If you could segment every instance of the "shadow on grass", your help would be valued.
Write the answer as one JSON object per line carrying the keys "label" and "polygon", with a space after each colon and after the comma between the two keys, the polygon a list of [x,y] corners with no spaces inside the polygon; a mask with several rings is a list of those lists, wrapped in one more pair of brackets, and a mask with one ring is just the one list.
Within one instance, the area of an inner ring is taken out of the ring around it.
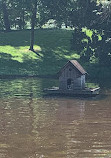
{"label": "shadow on grass", "polygon": [[[35,44],[40,45],[42,47],[44,47],[48,49],[48,47],[50,48],[54,48],[58,46],[63,46],[68,43],[68,44],[70,43],[70,39],[72,34],[72,31],[63,30],[59,29],[39,29],[35,30]],[[23,30],[21,31],[14,31],[6,33],[7,32],[0,32],[0,46],[3,46],[8,45],[16,47],[23,46],[29,46],[30,44],[30,30]]]}
{"label": "shadow on grass", "polygon": [[29,45],[30,39],[30,32],[28,31],[29,32],[25,31],[19,31],[15,32],[7,32],[9,33],[5,32],[0,32],[0,37],[1,35],[0,42],[0,46],[10,45],[11,46],[17,47],[21,46],[25,46]]}
{"label": "shadow on grass", "polygon": [[47,50],[43,52],[43,56],[39,62],[38,60],[39,68],[38,72],[41,76],[42,74],[45,75],[56,75],[57,73],[61,68],[67,61],[66,57],[65,59],[64,56],[64,52],[59,52],[59,54],[56,54],[54,50]]}
{"label": "shadow on grass", "polygon": [[[15,56],[8,54],[4,52],[0,53],[1,57],[0,63],[1,67],[0,69],[2,74],[10,74],[15,75],[13,74],[20,75],[38,75],[42,76],[55,75],[68,60],[64,56],[64,51],[60,51],[56,52],[56,50],[47,50],[47,49],[41,52],[42,56],[39,56],[35,54],[36,53],[29,51],[31,52],[21,54],[21,56],[18,56],[17,57],[15,52]],[[20,61],[18,60],[19,58],[20,60]],[[16,54],[18,55],[18,53]]]}
{"label": "shadow on grass", "polygon": [[[41,50],[40,54],[42,55],[37,57],[37,56],[34,52],[28,51],[28,49],[30,41],[30,31],[24,30],[26,31],[20,31],[5,33],[0,33],[1,38],[2,37],[0,41],[1,49],[4,53],[5,54],[1,57],[4,63],[2,66],[5,67],[6,61],[6,52],[11,54],[12,56],[9,57],[9,62],[10,63],[6,64],[11,66],[7,66],[7,74],[9,70],[12,71],[14,70],[14,73],[32,75],[51,75],[56,74],[65,63],[70,59],[74,59],[73,52],[70,51],[70,41],[72,32],[71,31],[63,30],[52,30],[44,29],[42,30],[36,30],[35,33],[35,41],[36,47],[40,45]],[[7,48],[4,47],[7,45]]]}
{"label": "shadow on grass", "polygon": [[27,61],[22,63],[16,60],[13,60],[12,56],[9,54],[4,53],[0,52],[0,58],[1,56],[0,61],[0,75],[2,76],[7,75],[5,76],[9,75],[13,75],[11,76],[17,75],[15,76],[24,75],[28,75],[29,73],[29,76],[32,72],[33,68],[31,66],[32,63],[27,59]]}

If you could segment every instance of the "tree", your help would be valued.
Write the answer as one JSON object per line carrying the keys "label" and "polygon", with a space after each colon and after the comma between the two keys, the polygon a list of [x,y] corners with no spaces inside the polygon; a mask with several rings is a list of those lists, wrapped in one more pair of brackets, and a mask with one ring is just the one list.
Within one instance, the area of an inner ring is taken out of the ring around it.
{"label": "tree", "polygon": [[71,42],[72,48],[74,50],[79,54],[80,54],[81,59],[83,59],[85,61],[90,61],[91,57],[95,54],[94,50],[91,46],[93,41],[92,41],[91,37],[89,37],[87,36],[85,30],[83,33],[83,28],[85,28],[91,30],[94,34],[96,26],[95,27],[95,22],[98,17],[97,10],[99,10],[99,6],[97,6],[97,3],[93,1],[89,0],[79,0],[75,2],[75,9],[73,6],[73,8],[70,12],[69,20],[71,24],[71,25],[74,29],[74,31]]}
{"label": "tree", "polygon": [[47,9],[47,11],[49,18],[55,20],[58,27],[60,28],[63,23],[66,25],[67,28],[68,22],[68,14],[71,7],[71,1],[73,0],[55,0],[57,1],[51,0],[42,0],[43,7]]}
{"label": "tree", "polygon": [[31,30],[30,43],[30,50],[33,51],[34,51],[34,47],[33,49],[34,43],[34,31],[36,19],[37,9],[37,0],[34,0],[34,3],[32,5],[32,11],[31,24]]}
{"label": "tree", "polygon": [[25,28],[25,19],[26,15],[25,15],[27,11],[27,5],[26,0],[21,0],[17,1],[19,0],[13,0],[15,1],[10,1],[11,11],[12,9],[11,16],[11,23],[14,27],[15,26],[16,29],[20,29],[20,30]]}
{"label": "tree", "polygon": [[103,0],[105,1],[102,1],[101,13],[98,21],[97,20],[96,26],[98,22],[98,27],[99,25],[98,29],[100,33],[101,31],[101,34],[102,40],[98,41],[97,46],[97,48],[95,52],[99,60],[99,62],[101,65],[105,65],[109,66],[110,65],[111,67],[111,26],[110,28],[111,24],[111,2],[107,0]]}
{"label": "tree", "polygon": [[2,0],[1,3],[3,16],[3,20],[5,28],[5,29],[7,32],[10,31],[10,25],[8,12],[7,7],[6,1]]}

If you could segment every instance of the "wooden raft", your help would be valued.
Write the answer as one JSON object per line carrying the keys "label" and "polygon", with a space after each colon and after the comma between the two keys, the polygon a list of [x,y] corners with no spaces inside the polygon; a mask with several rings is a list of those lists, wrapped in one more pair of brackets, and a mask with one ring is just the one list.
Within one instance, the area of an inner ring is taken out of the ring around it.
{"label": "wooden raft", "polygon": [[83,89],[79,90],[81,89],[73,90],[60,90],[59,87],[53,87],[51,88],[47,89],[49,88],[44,89],[44,93],[48,94],[49,95],[61,95],[76,96],[85,96],[90,97],[88,96],[92,97],[98,95],[99,95],[100,87],[96,88],[87,88]]}

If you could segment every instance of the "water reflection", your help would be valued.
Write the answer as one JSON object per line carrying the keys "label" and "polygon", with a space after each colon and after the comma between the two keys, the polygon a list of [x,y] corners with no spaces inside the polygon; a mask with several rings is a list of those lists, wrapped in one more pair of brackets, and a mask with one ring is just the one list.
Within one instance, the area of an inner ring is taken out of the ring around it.
{"label": "water reflection", "polygon": [[6,97],[4,98],[9,97],[7,98],[12,97],[18,97],[22,98],[21,97],[25,98],[26,96],[26,98],[33,94],[33,97],[40,97],[44,94],[42,92],[45,86],[46,88],[51,87],[54,85],[56,86],[58,85],[58,81],[53,79],[54,80],[50,79],[46,79],[32,78],[26,79],[28,78],[23,78],[21,79],[9,79],[11,80],[5,79],[1,79],[0,82],[0,97]]}
{"label": "water reflection", "polygon": [[[22,86],[26,88],[27,92],[33,92],[34,97],[13,96],[17,91],[20,92],[19,90],[14,89],[11,94],[13,94],[12,96],[3,98],[1,96],[0,103],[0,158],[91,158],[109,158],[111,154],[111,109],[110,105],[111,101],[111,97],[110,93],[106,98],[102,99],[97,99],[63,98],[46,98],[38,97],[39,89],[38,87],[44,86],[44,81],[30,81],[30,85],[25,83]],[[14,81],[18,84],[19,82],[18,80]],[[39,82],[41,86],[36,85]],[[11,90],[8,91],[11,92]]]}

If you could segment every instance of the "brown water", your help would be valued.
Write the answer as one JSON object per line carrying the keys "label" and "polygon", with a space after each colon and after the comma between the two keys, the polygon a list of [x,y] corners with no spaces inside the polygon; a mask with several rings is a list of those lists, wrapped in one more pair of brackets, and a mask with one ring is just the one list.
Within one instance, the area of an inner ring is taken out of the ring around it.
{"label": "brown water", "polygon": [[[49,97],[42,97],[42,88],[50,83],[50,85],[56,83],[53,79],[53,81],[37,79],[22,80],[18,79],[19,80],[1,80],[1,84],[0,113],[0,158],[110,158],[111,156],[111,93],[110,89],[105,92],[108,95],[101,95],[96,98],[83,98]],[[29,96],[30,92],[33,93],[33,97]]]}

